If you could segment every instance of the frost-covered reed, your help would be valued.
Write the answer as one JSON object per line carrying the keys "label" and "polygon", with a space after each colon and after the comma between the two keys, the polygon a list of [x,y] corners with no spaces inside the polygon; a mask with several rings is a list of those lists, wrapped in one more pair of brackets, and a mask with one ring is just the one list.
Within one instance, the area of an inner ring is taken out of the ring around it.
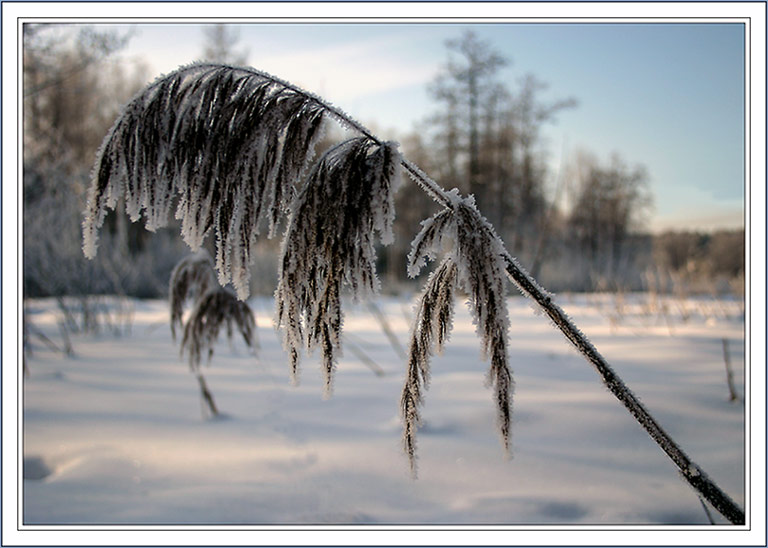
{"label": "frost-covered reed", "polygon": [[284,344],[290,355],[292,378],[297,378],[300,353],[305,346],[310,351],[317,347],[322,347],[326,392],[331,390],[333,373],[340,349],[342,320],[341,299],[342,285],[347,286],[355,297],[364,297],[378,292],[379,284],[375,267],[375,233],[382,243],[391,243],[394,214],[394,191],[398,185],[400,157],[395,143],[379,143],[367,137],[358,137],[343,142],[328,150],[314,165],[292,206],[287,230],[284,236],[276,297],[276,324],[284,329]]}
{"label": "frost-covered reed", "polygon": [[207,251],[202,249],[196,253],[189,255],[181,259],[172,270],[169,284],[170,326],[172,335],[175,341],[177,328],[183,328],[183,317],[184,307],[187,302],[195,302],[200,298],[210,289],[218,286],[211,258]]}
{"label": "frost-covered reed", "polygon": [[238,300],[233,292],[225,288],[218,287],[208,291],[197,300],[186,323],[181,344],[181,352],[188,354],[190,366],[194,371],[199,369],[204,356],[210,361],[221,330],[225,327],[227,339],[232,339],[236,329],[241,335],[246,345],[250,348],[255,348],[255,322],[253,314],[249,306],[243,301]]}
{"label": "frost-covered reed", "polygon": [[[219,338],[221,329],[225,328],[227,337],[231,342],[237,329],[248,348],[255,349],[256,326],[254,314],[247,303],[238,299],[229,288],[222,287],[217,283],[213,262],[206,250],[202,249],[196,253],[183,258],[174,268],[171,274],[169,291],[170,311],[170,325],[173,338],[176,339],[176,328],[183,329],[183,335],[180,345],[180,355],[187,354],[190,368],[197,377],[203,400],[213,416],[218,416],[219,412],[201,370],[203,358],[209,363],[213,355],[215,345]],[[184,308],[187,303],[192,303],[191,311],[184,323]]]}
{"label": "frost-covered reed", "polygon": [[[410,273],[417,274],[429,258],[445,257],[427,282],[413,329],[406,381],[401,402],[404,424],[404,443],[413,470],[418,411],[429,376],[429,354],[441,347],[450,330],[451,295],[457,286],[467,292],[487,360],[504,446],[508,447],[512,380],[508,365],[506,293],[507,278],[542,308],[554,324],[597,370],[602,381],[675,463],[685,479],[731,522],[744,524],[744,512],[692,462],[633,395],[586,337],[510,254],[469,198],[447,191],[397,152],[395,144],[382,142],[358,122],[320,98],[259,70],[212,64],[191,64],[155,81],[129,103],[106,137],[95,164],[84,223],[84,253],[95,255],[99,230],[108,211],[125,195],[127,211],[135,221],[143,214],[148,229],[165,225],[174,203],[185,241],[197,250],[208,233],[216,233],[216,268],[220,284],[233,283],[241,300],[248,295],[249,263],[262,228],[272,237],[282,222],[287,222],[276,302],[276,322],[285,329],[284,341],[295,375],[301,349],[322,348],[328,391],[339,350],[342,321],[340,290],[345,284],[357,297],[376,291],[374,232],[385,245],[391,239],[392,201],[398,167],[445,209],[427,221],[414,242],[409,261]],[[361,135],[336,146],[310,166],[324,116]],[[210,325],[220,325],[222,317],[212,316]],[[203,347],[190,353],[199,358]]]}
{"label": "frost-covered reed", "polygon": [[422,400],[422,384],[426,387],[429,376],[429,358],[434,348],[440,352],[450,330],[456,288],[462,289],[469,297],[469,306],[482,342],[483,356],[491,362],[488,377],[493,386],[500,432],[505,449],[509,450],[512,380],[508,362],[507,335],[509,321],[506,305],[505,265],[503,259],[504,248],[491,227],[477,210],[472,197],[462,198],[454,191],[447,195],[451,197],[450,205],[422,223],[422,229],[412,243],[412,248],[408,258],[408,273],[415,277],[425,265],[425,260],[443,253],[446,257],[428,280],[417,309],[417,314],[411,338],[407,376],[401,399],[401,407],[405,425],[404,443],[413,471],[415,467],[415,433],[419,420],[418,408]]}

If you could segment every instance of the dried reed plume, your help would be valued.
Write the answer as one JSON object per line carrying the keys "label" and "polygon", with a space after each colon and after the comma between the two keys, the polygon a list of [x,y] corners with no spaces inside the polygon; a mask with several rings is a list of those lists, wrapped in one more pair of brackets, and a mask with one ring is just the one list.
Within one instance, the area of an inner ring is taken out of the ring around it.
{"label": "dried reed plume", "polygon": [[184,307],[187,302],[195,302],[200,298],[210,289],[218,286],[213,268],[213,262],[209,254],[205,250],[201,250],[196,253],[183,258],[173,269],[170,277],[169,292],[171,315],[170,324],[172,335],[175,341],[177,327],[183,327],[183,315]]}
{"label": "dried reed plume", "polygon": [[[175,340],[177,326],[184,330],[180,348],[180,355],[188,354],[190,368],[196,374],[201,392],[201,397],[214,417],[220,414],[200,369],[201,362],[205,354],[209,364],[222,326],[226,326],[227,337],[231,342],[236,328],[240,332],[247,346],[254,349],[256,327],[254,315],[246,302],[238,300],[233,292],[218,285],[210,255],[203,249],[182,259],[173,269],[170,281],[170,303],[171,315],[170,322],[172,334]],[[183,318],[184,306],[189,301],[193,303],[191,312],[185,324]]]}
{"label": "dried reed plume", "polygon": [[184,333],[181,343],[181,353],[188,352],[190,367],[196,371],[200,368],[201,360],[205,354],[210,362],[222,326],[226,328],[227,339],[232,340],[235,330],[239,331],[246,345],[250,348],[254,348],[255,321],[251,309],[245,302],[238,300],[235,294],[226,288],[217,287],[208,291],[196,303],[184,328]]}
{"label": "dried reed plume", "polygon": [[[445,209],[427,222],[413,244],[408,270],[415,275],[429,258],[435,258],[441,245],[447,245],[446,258],[427,284],[414,325],[406,384],[402,399],[406,448],[413,467],[418,409],[428,377],[428,359],[433,346],[441,347],[450,326],[449,294],[457,284],[468,293],[485,355],[490,360],[489,379],[493,386],[503,444],[508,446],[512,381],[508,366],[505,286],[507,278],[541,307],[555,325],[595,368],[606,386],[678,467],[684,479],[732,523],[744,524],[744,512],[683,452],[624,384],[601,355],[541,286],[512,258],[471,201],[445,189],[397,152],[394,144],[385,143],[339,109],[289,83],[257,70],[212,64],[191,64],[155,81],[129,103],[106,137],[95,163],[84,223],[84,253],[91,258],[96,252],[99,230],[107,213],[124,195],[128,212],[134,221],[143,214],[150,230],[166,224],[174,202],[185,241],[196,251],[210,231],[216,234],[216,268],[220,284],[232,282],[241,301],[248,295],[249,262],[262,227],[272,236],[281,222],[287,221],[276,301],[277,323],[285,329],[285,345],[295,374],[302,347],[322,349],[328,390],[340,348],[341,286],[347,284],[358,297],[377,290],[372,242],[376,230],[383,244],[391,240],[392,198],[398,167]],[[218,310],[227,309],[248,341],[247,313],[223,292],[208,293],[189,319],[182,346],[189,345],[190,363],[196,368],[223,323],[232,326]],[[336,146],[318,160],[306,176],[323,118],[327,116],[361,136]]]}
{"label": "dried reed plume", "polygon": [[341,299],[342,284],[348,286],[356,298],[376,293],[379,288],[375,267],[374,233],[378,231],[380,242],[392,242],[392,223],[394,219],[394,189],[398,184],[399,156],[394,143],[378,143],[364,136],[344,141],[332,148],[321,157],[308,175],[306,183],[294,202],[283,244],[278,286],[276,292],[276,324],[285,328],[284,342],[290,356],[292,376],[296,380],[300,352],[303,346],[310,351],[319,345],[323,352],[326,393],[331,389],[333,372],[340,348],[342,320]]}

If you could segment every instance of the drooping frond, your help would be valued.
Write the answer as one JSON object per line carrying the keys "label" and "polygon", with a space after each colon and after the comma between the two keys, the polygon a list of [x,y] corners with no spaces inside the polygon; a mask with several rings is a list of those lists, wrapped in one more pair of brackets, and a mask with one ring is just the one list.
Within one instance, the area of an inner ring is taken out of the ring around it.
{"label": "drooping frond", "polygon": [[248,295],[248,268],[254,244],[264,226],[272,235],[296,191],[296,186],[311,158],[325,109],[315,98],[263,73],[221,65],[193,64],[160,78],[133,99],[126,107],[104,140],[93,171],[84,224],[84,253],[90,257],[95,256],[99,231],[108,209],[114,209],[120,197],[125,197],[127,212],[135,222],[143,215],[148,229],[153,230],[167,223],[173,205],[177,204],[176,217],[181,220],[183,238],[196,251],[210,231],[216,234],[216,266],[222,286],[232,281],[241,300]]}
{"label": "drooping frond", "polygon": [[[494,391],[498,422],[504,447],[508,450],[511,418],[511,395],[513,384],[508,364],[507,335],[509,321],[505,296],[505,250],[492,228],[477,210],[473,198],[459,199],[453,192],[448,207],[422,223],[423,228],[413,241],[409,259],[408,270],[411,275],[417,275],[425,263],[425,258],[433,258],[442,251],[448,257],[429,279],[421,299],[412,333],[409,371],[401,401],[405,431],[404,435],[405,447],[413,467],[415,442],[413,438],[418,421],[418,406],[421,402],[418,372],[423,380],[427,378],[432,339],[441,347],[450,326],[450,312],[445,301],[453,299],[453,278],[469,296],[469,307],[476,323],[484,359],[490,362],[488,377]],[[456,271],[449,278],[448,264]]]}
{"label": "drooping frond", "polygon": [[212,260],[210,256],[206,251],[202,249],[195,254],[189,255],[182,259],[174,268],[171,274],[169,291],[170,309],[171,313],[170,324],[172,335],[175,341],[176,335],[176,327],[183,327],[182,320],[184,306],[186,302],[194,302],[201,297],[210,289],[215,287],[217,283]]}
{"label": "drooping frond", "polygon": [[427,388],[429,381],[429,362],[433,351],[441,352],[451,330],[454,307],[454,295],[458,267],[451,256],[444,258],[442,263],[430,276],[418,304],[416,318],[411,335],[408,357],[408,370],[400,402],[401,412],[404,424],[403,443],[413,474],[416,469],[416,431],[420,423],[419,407],[423,402],[423,389]]}
{"label": "drooping frond", "polygon": [[375,269],[374,233],[378,232],[380,242],[391,242],[394,215],[393,192],[399,181],[399,155],[395,143],[379,143],[366,137],[359,137],[342,142],[329,150],[316,162],[293,206],[283,244],[278,286],[276,292],[276,322],[285,329],[284,344],[290,355],[292,375],[296,379],[300,354],[303,347],[310,351],[318,346],[322,347],[326,385],[326,390],[330,390],[333,371],[338,354],[342,322],[341,301],[342,285],[349,287],[356,298],[375,293],[380,289]]}
{"label": "drooping frond", "polygon": [[239,300],[233,292],[225,288],[217,287],[208,291],[197,301],[185,326],[184,333],[181,344],[181,354],[188,353],[190,366],[194,371],[199,369],[203,355],[207,354],[208,361],[212,357],[215,343],[218,339],[221,328],[225,326],[228,340],[232,339],[236,328],[241,334],[246,345],[250,348],[254,349],[256,322],[253,314],[247,303]]}
{"label": "drooping frond", "polygon": [[[455,265],[457,282],[470,296],[470,306],[481,334],[483,351],[491,363],[489,378],[494,387],[503,442],[508,446],[512,381],[508,366],[506,342],[508,319],[504,299],[504,272],[527,297],[536,301],[557,327],[596,369],[606,386],[673,461],[688,482],[734,524],[745,524],[745,512],[696,466],[660,426],[589,341],[530,275],[510,256],[472,202],[446,190],[341,110],[286,82],[256,70],[197,63],[159,79],[131,100],[104,140],[94,168],[83,227],[85,256],[95,256],[100,228],[109,209],[113,209],[123,195],[133,221],[144,215],[149,230],[165,225],[174,202],[186,242],[196,250],[211,230],[216,231],[216,266],[221,284],[232,281],[242,299],[248,294],[248,265],[255,240],[265,225],[272,236],[289,206],[292,215],[283,248],[277,317],[286,329],[285,341],[295,372],[301,347],[323,346],[328,383],[337,351],[341,318],[339,295],[342,279],[358,294],[377,288],[370,245],[374,228],[385,243],[390,239],[392,184],[398,163],[418,186],[446,209],[425,224],[409,255],[409,275],[416,275],[426,262],[443,251]],[[231,336],[233,320],[249,343],[252,331],[244,303],[238,303],[232,294],[220,289],[206,292],[187,323],[182,349],[188,345],[192,367],[198,367],[203,349],[211,350],[221,325],[226,322]],[[423,313],[415,324],[417,345],[407,384],[402,406],[411,423],[410,445],[413,449],[422,385],[428,378],[427,347],[422,335],[431,333],[427,342],[441,344],[451,324]],[[316,188],[296,200],[297,184],[310,161],[324,114],[365,137],[365,142],[342,144],[317,163],[307,185]],[[317,218],[303,215],[318,212],[321,182],[328,185],[331,197],[356,195],[336,175],[361,184],[370,192],[359,202],[347,199],[351,212],[328,200],[328,209]],[[451,284],[434,278],[450,277],[445,261],[428,283],[423,299],[429,303]],[[348,255],[352,234],[360,234],[361,251]],[[441,310],[449,318],[446,297],[424,309]],[[371,223],[358,223],[363,210],[372,212]],[[359,168],[364,165],[375,170],[364,175]],[[315,250],[326,251],[313,259]],[[221,312],[229,305],[230,316]]]}
{"label": "drooping frond", "polygon": [[484,356],[490,363],[488,379],[493,388],[498,413],[497,418],[504,447],[508,450],[509,444],[513,382],[509,367],[508,346],[508,332],[509,322],[505,290],[506,265],[504,259],[505,249],[491,226],[481,215],[470,196],[456,208],[457,262],[459,269],[458,277],[463,288],[469,295],[469,305],[475,321]]}

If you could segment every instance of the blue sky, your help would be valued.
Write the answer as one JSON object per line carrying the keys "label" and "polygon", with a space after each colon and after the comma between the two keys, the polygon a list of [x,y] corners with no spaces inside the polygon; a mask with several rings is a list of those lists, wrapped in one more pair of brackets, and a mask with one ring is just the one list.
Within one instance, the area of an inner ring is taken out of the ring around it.
{"label": "blue sky", "polygon": [[[597,23],[448,25],[444,24],[311,24],[238,25],[241,47],[248,50],[248,63],[320,94],[386,138],[395,137],[416,129],[433,109],[425,88],[448,58],[444,42],[470,28],[512,62],[499,75],[511,85],[528,72],[550,85],[542,100],[575,97],[579,107],[562,112],[545,133],[553,172],[578,150],[587,150],[606,162],[613,151],[619,153],[628,165],[643,164],[648,170],[655,206],[648,223],[651,230],[731,228],[743,225],[744,193],[744,26],[736,23],[680,24]],[[153,76],[200,58],[205,37],[197,25],[139,25],[123,57],[145,60]]]}

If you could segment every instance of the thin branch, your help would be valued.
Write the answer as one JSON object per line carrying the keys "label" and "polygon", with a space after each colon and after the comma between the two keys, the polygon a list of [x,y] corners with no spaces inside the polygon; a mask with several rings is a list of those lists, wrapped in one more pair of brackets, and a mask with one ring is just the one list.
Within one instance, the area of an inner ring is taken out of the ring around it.
{"label": "thin branch", "polygon": [[[660,426],[595,348],[542,287],[505,251],[503,256],[508,276],[524,294],[535,301],[548,315],[555,325],[586,359],[595,367],[603,382],[675,464],[687,482],[733,524],[741,525],[745,523],[744,511],[701,470]],[[437,201],[442,204],[451,203],[448,193],[417,168],[403,158],[403,165],[409,175]]]}
{"label": "thin branch", "polygon": [[347,348],[365,365],[378,377],[382,377],[386,375],[385,370],[372,359],[358,346],[351,342],[347,336],[343,336],[342,339],[346,348]]}
{"label": "thin branch", "polygon": [[196,376],[198,381],[201,392],[201,396],[203,401],[207,406],[207,407],[210,412],[212,417],[218,417],[220,413],[214,401],[213,396],[207,385],[207,384],[202,374],[198,372]]}
{"label": "thin branch", "polygon": [[24,329],[33,335],[39,338],[48,348],[54,352],[58,353],[67,354],[60,348],[49,338],[41,331],[31,324],[25,319]]}
{"label": "thin branch", "polygon": [[715,525],[715,522],[711,513],[709,509],[701,496],[702,495],[697,495],[700,502],[707,517],[709,522],[711,525]]}

